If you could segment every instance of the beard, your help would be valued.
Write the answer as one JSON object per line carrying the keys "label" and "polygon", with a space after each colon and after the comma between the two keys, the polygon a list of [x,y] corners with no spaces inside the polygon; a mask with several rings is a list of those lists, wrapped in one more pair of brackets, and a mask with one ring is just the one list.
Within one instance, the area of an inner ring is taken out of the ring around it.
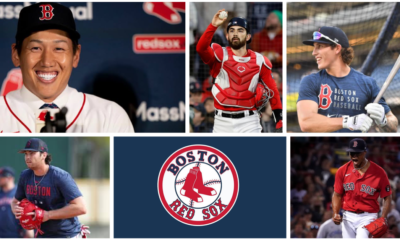
{"label": "beard", "polygon": [[229,46],[233,49],[237,50],[241,48],[246,45],[246,40],[245,38],[242,42],[239,38],[234,38],[240,40],[236,42],[233,42],[233,38],[232,40],[229,40]]}
{"label": "beard", "polygon": [[269,31],[274,30],[275,30],[279,27],[278,26],[277,24],[273,25],[269,25],[264,28]]}

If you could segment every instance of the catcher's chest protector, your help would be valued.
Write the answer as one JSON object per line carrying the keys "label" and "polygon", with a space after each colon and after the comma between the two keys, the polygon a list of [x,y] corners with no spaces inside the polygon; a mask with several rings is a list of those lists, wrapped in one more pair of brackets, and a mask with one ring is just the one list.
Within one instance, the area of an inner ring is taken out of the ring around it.
{"label": "catcher's chest protector", "polygon": [[221,66],[220,71],[216,78],[212,91],[213,95],[220,105],[227,106],[231,106],[252,109],[255,104],[254,94],[259,78],[260,73],[264,60],[263,56],[250,50],[248,50],[250,57],[238,57],[233,54],[231,48],[222,48],[223,53],[222,55],[222,59],[217,56],[217,60],[221,62]]}

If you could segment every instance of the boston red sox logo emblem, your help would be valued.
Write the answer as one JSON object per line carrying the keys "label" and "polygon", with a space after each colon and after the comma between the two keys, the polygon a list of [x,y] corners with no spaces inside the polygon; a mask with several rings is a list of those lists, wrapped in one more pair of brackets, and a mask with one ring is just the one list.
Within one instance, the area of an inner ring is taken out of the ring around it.
{"label": "boston red sox logo emblem", "polygon": [[41,20],[51,20],[54,16],[54,12],[53,14],[54,7],[53,9],[52,5],[48,4],[43,4],[39,6],[42,8],[42,17],[38,18]]}
{"label": "boston red sox logo emblem", "polygon": [[331,94],[332,96],[332,91],[329,85],[327,84],[321,84],[320,90],[320,94],[318,95],[319,101],[319,109],[327,110],[330,106],[332,103]]}
{"label": "boston red sox logo emblem", "polygon": [[187,225],[202,226],[212,224],[220,220],[228,214],[233,207],[237,199],[239,190],[239,181],[236,169],[230,159],[219,150],[209,146],[201,145],[191,145],[180,149],[173,153],[164,163],[160,171],[158,182],[158,191],[161,202],[167,212],[177,220]]}
{"label": "boston red sox logo emblem", "polygon": [[358,145],[357,141],[354,141],[353,147],[357,147],[357,143]]}
{"label": "boston red sox logo emblem", "polygon": [[240,65],[237,69],[240,73],[244,72],[246,70],[245,67],[241,66]]}

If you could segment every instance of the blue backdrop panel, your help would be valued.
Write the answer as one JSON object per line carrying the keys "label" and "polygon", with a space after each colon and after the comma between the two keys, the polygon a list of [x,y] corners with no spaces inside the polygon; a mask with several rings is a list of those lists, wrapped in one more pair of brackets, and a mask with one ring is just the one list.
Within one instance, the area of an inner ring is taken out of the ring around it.
{"label": "blue backdrop panel", "polygon": [[[137,34],[185,34],[185,14],[183,9],[175,10],[179,15],[182,21],[176,21],[172,24],[155,14],[149,14],[144,11],[144,3],[81,3],[61,3],[73,9],[78,32],[82,35],[79,42],[82,46],[81,59],[78,68],[73,70],[70,80],[69,85],[81,91],[97,95],[117,102],[128,112],[137,132],[184,132],[185,66],[185,53],[164,53],[136,54],[133,50],[133,36]],[[15,37],[19,13],[23,6],[31,3],[5,3],[0,3],[0,87],[10,70],[14,68],[11,59],[11,44],[15,42]]]}
{"label": "blue backdrop panel", "polygon": [[[286,238],[286,137],[280,137],[158,137],[116,137],[114,141],[114,232],[116,238]],[[157,189],[157,179],[162,165],[171,154],[182,147],[194,144],[204,144],[218,149],[228,156],[235,166],[239,179],[239,195],[233,208],[223,219],[211,225],[199,227],[186,225],[176,220],[167,213],[160,201]]]}

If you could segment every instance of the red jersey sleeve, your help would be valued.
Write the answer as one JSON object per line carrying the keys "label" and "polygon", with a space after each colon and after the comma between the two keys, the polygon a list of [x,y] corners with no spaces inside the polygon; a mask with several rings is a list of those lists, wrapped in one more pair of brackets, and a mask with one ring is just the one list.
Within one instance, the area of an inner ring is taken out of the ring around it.
{"label": "red jersey sleeve", "polygon": [[340,167],[336,173],[335,177],[334,190],[337,193],[341,195],[343,195],[344,191],[343,187],[344,169],[342,166],[341,169]]}
{"label": "red jersey sleeve", "polygon": [[380,172],[381,174],[380,185],[379,183],[380,191],[380,197],[383,198],[384,198],[392,194],[392,190],[389,182],[388,177],[386,173],[382,168]]}
{"label": "red jersey sleeve", "polygon": [[200,38],[196,48],[196,50],[205,64],[209,65],[211,69],[216,60],[214,53],[214,50],[210,47],[212,39],[214,34],[218,27],[214,27],[211,23]]}
{"label": "red jersey sleeve", "polygon": [[268,87],[274,93],[272,99],[270,99],[270,102],[272,110],[278,109],[282,109],[282,104],[280,98],[279,92],[277,88],[275,80],[272,77],[272,73],[271,68],[272,70],[272,65],[268,58],[264,57],[264,63],[262,67],[261,68],[260,77],[261,79]]}

